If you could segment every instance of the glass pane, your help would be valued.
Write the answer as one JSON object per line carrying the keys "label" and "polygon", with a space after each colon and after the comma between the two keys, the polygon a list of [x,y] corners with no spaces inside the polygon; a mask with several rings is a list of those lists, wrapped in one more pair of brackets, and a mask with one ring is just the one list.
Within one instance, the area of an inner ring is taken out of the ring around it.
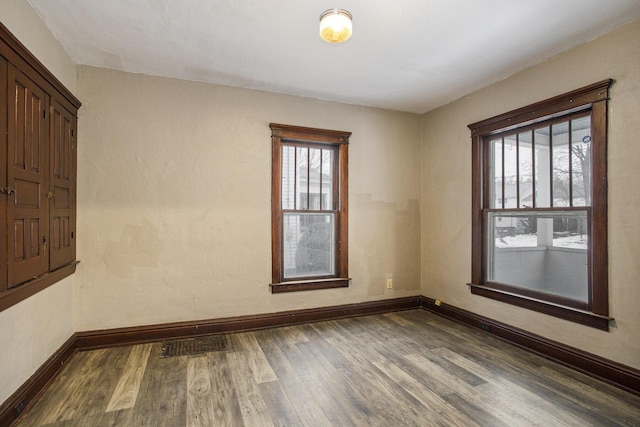
{"label": "glass pane", "polygon": [[333,170],[334,166],[333,161],[333,150],[322,150],[322,204],[321,209],[326,210],[334,210],[333,201]]}
{"label": "glass pane", "polygon": [[571,159],[572,164],[573,206],[590,206],[591,202],[590,198],[591,192],[591,135],[590,116],[571,120],[572,134]]}
{"label": "glass pane", "polygon": [[492,212],[488,214],[488,239],[487,280],[546,294],[563,297],[582,302],[588,302],[588,244],[586,211],[543,212],[525,211],[518,213],[504,213]]}
{"label": "glass pane", "polygon": [[295,147],[289,146],[282,146],[282,184],[281,182],[282,189],[282,209],[294,209],[295,197]]}
{"label": "glass pane", "polygon": [[296,177],[297,186],[296,184],[296,205],[295,209],[299,209],[304,210],[308,209],[308,194],[309,190],[308,169],[308,157],[309,149],[305,147],[296,147],[297,154]]}
{"label": "glass pane", "polygon": [[504,208],[517,208],[517,180],[518,165],[517,150],[517,143],[515,135],[511,135],[504,138],[504,189]]}
{"label": "glass pane", "polygon": [[518,150],[519,176],[519,200],[518,207],[521,208],[533,207],[533,187],[532,183],[533,179],[532,148],[532,131],[519,133]]}
{"label": "glass pane", "polygon": [[550,164],[549,131],[549,126],[543,128],[535,129],[534,133],[535,161],[534,181],[535,189],[535,200],[534,207],[540,207],[545,208],[551,206],[551,199]]}
{"label": "glass pane", "polygon": [[310,165],[309,172],[310,173],[309,180],[309,204],[308,208],[311,210],[320,210],[321,194],[321,150],[313,148],[309,150],[309,161]]}
{"label": "glass pane", "polygon": [[335,275],[335,236],[334,217],[333,213],[320,214],[316,213],[285,213],[284,217],[283,238],[283,265],[284,277],[287,279],[303,277],[311,277]]}
{"label": "glass pane", "polygon": [[569,164],[570,160],[569,151],[569,125],[567,121],[559,124],[552,125],[552,140],[553,196],[553,207],[563,207],[570,206],[570,187]]}
{"label": "glass pane", "polygon": [[490,141],[491,162],[490,175],[490,181],[493,182],[492,188],[493,190],[490,203],[492,208],[502,208],[502,155],[502,139],[498,139]]}
{"label": "glass pane", "polygon": [[588,249],[588,234],[586,216],[585,212],[580,212],[579,215],[571,216],[566,215],[555,217],[553,219],[553,239],[552,246],[560,248],[566,248],[579,249],[585,251]]}

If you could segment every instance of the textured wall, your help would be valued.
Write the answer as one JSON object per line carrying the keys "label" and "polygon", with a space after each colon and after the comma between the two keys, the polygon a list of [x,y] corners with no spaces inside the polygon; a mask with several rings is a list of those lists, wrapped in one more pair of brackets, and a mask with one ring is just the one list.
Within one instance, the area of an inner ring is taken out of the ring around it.
{"label": "textured wall", "polygon": [[[85,330],[263,313],[415,295],[420,293],[419,199],[420,193],[420,116],[415,115],[171,79],[145,76],[79,66],[77,88],[83,103],[79,124],[78,258],[82,260],[77,273],[77,330]],[[271,242],[270,193],[271,153],[270,122],[349,131],[353,132],[349,150],[350,213],[349,220],[351,286],[347,288],[272,295],[268,286],[271,278]],[[388,292],[384,284],[387,273],[394,277],[394,289]]]}
{"label": "textured wall", "polygon": [[[0,312],[0,341],[2,345],[0,352],[0,403],[4,401],[40,367],[73,333],[73,277],[70,277],[20,303]],[[23,0],[2,0],[0,11],[0,21],[61,81],[71,90],[75,88],[75,66],[27,2]]]}
{"label": "textured wall", "polygon": [[[640,369],[640,309],[640,287],[637,283],[640,272],[640,222],[637,215],[640,210],[640,175],[637,168],[640,163],[640,146],[636,143],[640,131],[640,23],[636,21],[615,31],[423,116],[422,147],[422,294],[535,333]],[[608,148],[610,313],[616,320],[616,325],[608,333],[512,306],[471,294],[466,285],[470,280],[471,258],[471,145],[468,124],[602,80],[610,77],[617,80],[611,89]]]}
{"label": "textured wall", "polygon": [[75,65],[59,43],[54,37],[33,8],[24,0],[3,0],[0,9],[0,22],[12,32],[14,36],[34,54],[67,88],[75,94]]}

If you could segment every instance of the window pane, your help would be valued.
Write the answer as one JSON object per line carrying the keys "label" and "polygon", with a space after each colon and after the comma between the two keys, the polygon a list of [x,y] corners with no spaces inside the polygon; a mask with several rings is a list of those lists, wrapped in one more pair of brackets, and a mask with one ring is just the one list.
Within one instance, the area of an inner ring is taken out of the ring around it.
{"label": "window pane", "polygon": [[517,208],[517,184],[518,180],[517,175],[518,168],[517,149],[517,144],[515,135],[511,135],[504,138],[504,198],[504,208]]}
{"label": "window pane", "polygon": [[295,147],[291,146],[282,146],[282,161],[281,165],[282,169],[282,180],[281,184],[282,192],[282,209],[294,209],[295,197]]}
{"label": "window pane", "polygon": [[309,190],[308,186],[309,182],[308,177],[308,157],[309,149],[305,147],[296,148],[297,153],[296,176],[296,197],[297,199],[295,209],[300,209],[304,210],[308,209],[308,190]]}
{"label": "window pane", "polygon": [[283,248],[283,264],[284,278],[288,279],[307,276],[335,275],[335,257],[334,253],[335,239],[334,214],[330,213],[325,214],[309,213],[285,213],[284,217],[283,238],[284,243]]}
{"label": "window pane", "polygon": [[494,183],[491,186],[493,190],[491,197],[491,208],[502,208],[502,175],[503,171],[502,164],[502,139],[495,139],[497,140],[492,140],[490,144],[491,148],[490,182]]}
{"label": "window pane", "polygon": [[571,121],[572,133],[572,144],[571,149],[573,189],[573,206],[591,206],[590,196],[591,180],[591,129],[590,116],[577,119]]}
{"label": "window pane", "polygon": [[568,122],[561,123],[552,125],[552,140],[553,196],[553,207],[563,207],[570,206],[570,183],[569,166],[570,158],[569,153]]}
{"label": "window pane", "polygon": [[309,179],[309,204],[308,208],[311,210],[320,210],[321,184],[321,150],[313,148],[309,150],[309,162],[310,166],[309,171],[310,174]]}
{"label": "window pane", "polygon": [[334,210],[333,201],[333,172],[334,168],[333,159],[333,150],[322,150],[322,204],[321,209],[326,210]]}
{"label": "window pane", "polygon": [[582,302],[588,302],[588,272],[587,247],[588,243],[586,211],[545,212],[526,211],[519,213],[500,213],[492,212],[488,214],[488,238],[487,280],[548,294],[563,297]]}
{"label": "window pane", "polygon": [[519,200],[518,207],[520,208],[533,207],[533,187],[532,183],[533,179],[532,148],[532,131],[519,133],[518,140],[519,185]]}
{"label": "window pane", "polygon": [[550,160],[549,127],[542,127],[544,128],[535,129],[534,133],[535,159],[535,202],[534,207],[541,207],[543,208],[550,207],[551,195],[550,169],[551,167]]}

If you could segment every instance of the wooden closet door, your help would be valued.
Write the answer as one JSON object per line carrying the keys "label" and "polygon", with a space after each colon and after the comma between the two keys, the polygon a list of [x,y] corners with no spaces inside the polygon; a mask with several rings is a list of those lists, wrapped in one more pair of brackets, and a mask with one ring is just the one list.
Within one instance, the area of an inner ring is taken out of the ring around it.
{"label": "wooden closet door", "polygon": [[48,272],[48,229],[49,223],[47,193],[48,189],[44,185],[48,177],[48,145],[49,138],[46,114],[48,107],[48,94],[10,64],[9,69],[9,101],[7,181],[9,186],[5,188],[5,193],[8,198],[7,209],[8,235],[8,286],[11,287]]}
{"label": "wooden closet door", "polygon": [[[8,69],[9,63],[4,57],[0,56],[0,188],[7,188],[7,177],[6,166],[7,162],[8,130],[8,93],[9,89],[8,76]],[[5,234],[0,240],[0,292],[4,291],[8,289],[7,274],[7,264],[5,261],[7,258],[7,239]],[[0,229],[6,233],[7,217],[7,206],[8,198],[0,194]]]}
{"label": "wooden closet door", "polygon": [[50,199],[50,233],[51,237],[50,254],[50,269],[53,270],[75,260],[75,226],[76,218],[75,214],[76,152],[75,142],[77,123],[76,117],[54,99],[51,99],[50,142],[50,191],[48,195]]}

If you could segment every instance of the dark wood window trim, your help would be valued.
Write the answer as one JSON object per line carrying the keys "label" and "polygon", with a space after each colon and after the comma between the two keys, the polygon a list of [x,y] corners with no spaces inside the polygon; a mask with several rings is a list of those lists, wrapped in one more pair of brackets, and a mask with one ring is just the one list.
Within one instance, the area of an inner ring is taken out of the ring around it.
{"label": "dark wood window trim", "polygon": [[[43,137],[50,142],[54,140],[58,147],[62,137],[65,144],[70,141],[73,146],[70,158],[65,158],[65,164],[71,168],[71,176],[66,173],[59,177],[56,185],[48,186],[54,181],[49,175],[51,165],[52,175],[56,174],[54,169],[55,163],[48,164],[50,159],[45,159],[44,169],[47,176],[44,182],[45,192],[49,191],[49,199],[43,198],[44,202],[51,205],[49,220],[57,222],[60,218],[56,215],[63,215],[58,205],[62,206],[64,200],[68,200],[68,207],[72,212],[72,217],[70,230],[71,245],[60,258],[57,252],[45,272],[29,275],[26,280],[20,279],[10,283],[8,279],[8,255],[10,251],[6,233],[4,238],[0,240],[0,312],[24,300],[75,272],[77,263],[75,258],[75,175],[76,114],[82,103],[4,26],[0,22],[0,132],[3,148],[0,152],[0,183],[5,195],[0,195],[0,224],[8,230],[8,202],[12,199],[5,194],[16,192],[7,181],[7,152],[10,124],[8,120],[10,112],[11,79],[27,80],[44,93],[42,117],[47,123]],[[60,178],[70,179],[71,187],[65,188],[65,194],[58,194],[59,204],[52,200],[59,188]],[[57,236],[46,232],[45,241],[49,248],[47,252],[52,254],[57,247]],[[52,122],[57,116],[64,129],[58,127]],[[65,115],[64,121],[60,115]]]}
{"label": "dark wood window trim", "polygon": [[[272,281],[270,285],[272,293],[276,293],[333,288],[348,287],[350,280],[348,273],[348,147],[350,132],[310,128],[271,123],[270,127],[272,131]],[[284,209],[282,209],[282,157],[283,145],[298,145],[314,147],[326,147],[334,150],[336,157],[335,162],[334,183],[336,244],[335,249],[335,275],[330,276],[297,278],[293,280],[284,278],[283,263],[283,221]]]}
{"label": "dark wood window trim", "polygon": [[[607,168],[606,155],[608,92],[613,80],[608,79],[567,93],[469,125],[472,141],[472,274],[469,285],[472,293],[604,330],[609,330],[608,287],[607,210]],[[525,294],[517,288],[486,281],[484,269],[487,255],[485,222],[483,216],[489,205],[489,184],[484,175],[485,166],[488,160],[484,142],[490,136],[582,111],[591,111],[592,142],[592,163],[591,238],[588,256],[590,267],[590,279],[589,300],[585,307],[569,307],[560,300],[544,300],[530,294]]]}

